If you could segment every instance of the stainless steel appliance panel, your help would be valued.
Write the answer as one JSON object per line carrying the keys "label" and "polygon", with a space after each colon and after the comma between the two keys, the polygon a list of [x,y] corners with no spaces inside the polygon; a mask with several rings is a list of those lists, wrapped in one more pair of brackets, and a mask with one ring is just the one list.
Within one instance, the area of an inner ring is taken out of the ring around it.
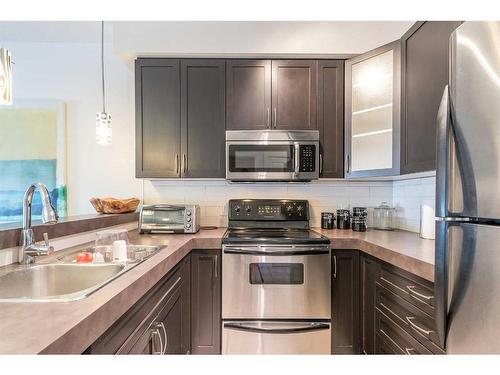
{"label": "stainless steel appliance panel", "polygon": [[[451,38],[450,101],[449,105],[451,122],[450,135],[453,139],[449,148],[448,192],[447,211],[443,216],[456,216],[489,219],[500,219],[500,201],[498,190],[500,183],[500,72],[500,55],[498,46],[500,42],[500,22],[466,22],[453,33]],[[438,171],[438,176],[444,179],[445,173]]]}
{"label": "stainless steel appliance panel", "polygon": [[[223,319],[331,319],[331,273],[330,250],[328,245],[315,247],[294,245],[271,246],[223,246],[223,258],[222,315]],[[259,253],[263,248],[270,252],[265,254]]]}
{"label": "stainless steel appliance panel", "polygon": [[222,354],[331,354],[331,326],[329,322],[309,322],[261,321],[225,321],[222,333]]}
{"label": "stainless steel appliance panel", "polygon": [[319,178],[320,161],[319,148],[319,132],[314,130],[310,131],[264,131],[226,131],[226,179],[236,181],[307,181]]}
{"label": "stainless steel appliance panel", "polygon": [[498,321],[500,314],[500,262],[500,227],[496,226],[467,223],[441,221],[437,223],[436,243],[442,246],[437,247],[436,262],[436,303],[438,331],[442,339],[446,336],[446,349],[448,354],[487,354],[491,353],[500,354],[500,328]]}

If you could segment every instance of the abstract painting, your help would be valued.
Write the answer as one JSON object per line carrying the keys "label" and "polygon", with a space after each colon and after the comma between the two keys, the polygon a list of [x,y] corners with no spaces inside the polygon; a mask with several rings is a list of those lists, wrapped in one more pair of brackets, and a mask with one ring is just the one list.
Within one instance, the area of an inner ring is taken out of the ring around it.
{"label": "abstract painting", "polygon": [[[0,223],[13,222],[20,222],[22,218],[22,201],[26,190],[33,182],[41,182],[45,184],[50,192],[53,204],[61,218],[67,213],[66,166],[65,106],[63,102],[47,100],[16,100],[12,106],[0,106]],[[38,220],[41,216],[41,204],[40,195],[36,193],[33,200],[33,217]]]}

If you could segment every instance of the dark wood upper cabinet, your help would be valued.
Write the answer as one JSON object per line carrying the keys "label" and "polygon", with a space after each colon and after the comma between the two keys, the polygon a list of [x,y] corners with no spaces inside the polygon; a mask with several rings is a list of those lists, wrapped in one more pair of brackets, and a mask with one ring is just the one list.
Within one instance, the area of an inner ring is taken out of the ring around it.
{"label": "dark wood upper cabinet", "polygon": [[191,354],[221,354],[221,256],[220,251],[210,250],[195,250],[192,252],[191,293]]}
{"label": "dark wood upper cabinet", "polygon": [[268,129],[271,127],[271,60],[228,60],[226,63],[226,82],[227,104],[227,112],[226,116],[227,122],[226,128],[229,130],[249,130]]}
{"label": "dark wood upper cabinet", "polygon": [[314,60],[272,60],[272,125],[273,129],[284,130],[300,130],[317,129],[316,118],[316,100],[317,66],[318,62]]}
{"label": "dark wood upper cabinet", "polygon": [[332,354],[358,354],[360,349],[359,322],[359,252],[356,250],[333,250],[332,255],[332,325]]}
{"label": "dark wood upper cabinet", "polygon": [[206,60],[194,59],[192,60],[181,60],[181,166],[181,176],[192,178],[220,178],[225,177],[225,60]]}
{"label": "dark wood upper cabinet", "polygon": [[317,119],[318,129],[320,133],[320,178],[343,178],[344,153],[344,124],[343,120],[344,102],[344,62],[341,60],[320,60],[318,63],[318,74]]}
{"label": "dark wood upper cabinet", "polygon": [[178,160],[180,152],[180,89],[179,60],[163,59],[137,59],[135,67],[136,107],[136,177],[178,177]]}
{"label": "dark wood upper cabinet", "polygon": [[461,23],[456,21],[429,21],[425,22],[417,22],[402,38],[402,100],[401,123],[401,174],[434,170],[436,161],[436,121],[437,113],[444,87],[448,83],[449,67],[449,39],[451,34]]}

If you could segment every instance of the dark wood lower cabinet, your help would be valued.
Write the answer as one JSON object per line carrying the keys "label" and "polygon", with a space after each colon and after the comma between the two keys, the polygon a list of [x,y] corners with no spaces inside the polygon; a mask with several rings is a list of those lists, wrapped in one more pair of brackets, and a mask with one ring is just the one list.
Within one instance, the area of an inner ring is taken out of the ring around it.
{"label": "dark wood lower cabinet", "polygon": [[359,252],[356,250],[333,250],[332,255],[332,354],[355,354],[359,353],[359,292]]}
{"label": "dark wood lower cabinet", "polygon": [[361,353],[368,354],[375,354],[375,317],[376,295],[376,282],[379,276],[379,264],[374,258],[363,255],[360,258],[360,310],[361,320],[360,324],[361,336]]}
{"label": "dark wood lower cabinet", "polygon": [[191,255],[191,354],[221,354],[221,256],[220,251],[214,250],[194,250]]}
{"label": "dark wood lower cabinet", "polygon": [[128,311],[111,326],[86,352],[93,354],[188,354],[190,347],[190,256],[187,256]]}

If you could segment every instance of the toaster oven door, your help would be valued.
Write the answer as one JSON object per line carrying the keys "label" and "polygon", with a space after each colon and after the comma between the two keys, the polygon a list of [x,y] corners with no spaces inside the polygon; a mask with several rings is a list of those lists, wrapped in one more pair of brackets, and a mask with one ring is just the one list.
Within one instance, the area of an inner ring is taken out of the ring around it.
{"label": "toaster oven door", "polygon": [[141,212],[140,223],[140,229],[141,233],[170,232],[174,233],[177,232],[184,232],[184,207],[168,205],[157,205],[152,208],[144,207]]}

